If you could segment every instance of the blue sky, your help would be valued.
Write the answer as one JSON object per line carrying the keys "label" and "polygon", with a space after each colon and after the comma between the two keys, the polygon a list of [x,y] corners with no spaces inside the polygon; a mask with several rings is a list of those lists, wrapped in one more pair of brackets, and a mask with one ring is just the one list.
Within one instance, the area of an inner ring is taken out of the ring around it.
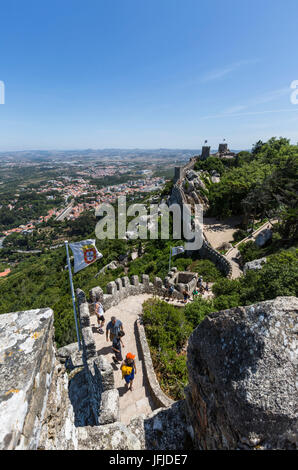
{"label": "blue sky", "polygon": [[5,83],[5,104],[0,106],[0,150],[105,148],[110,147],[135,148],[200,148],[206,138],[213,149],[225,137],[232,149],[248,148],[259,139],[265,140],[275,135],[289,137],[295,144],[298,140],[298,106],[290,103],[291,82],[298,79],[298,0],[84,0],[43,0],[11,0],[1,4],[0,53],[0,80]]}

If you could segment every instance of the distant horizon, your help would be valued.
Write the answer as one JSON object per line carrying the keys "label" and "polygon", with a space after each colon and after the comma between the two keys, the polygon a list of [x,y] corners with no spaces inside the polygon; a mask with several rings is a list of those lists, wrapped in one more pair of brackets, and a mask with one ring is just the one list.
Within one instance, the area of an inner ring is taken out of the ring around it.
{"label": "distant horizon", "polygon": [[[201,151],[202,147],[200,148],[176,147],[129,147],[115,147],[91,148],[85,147],[87,148],[60,148],[38,149],[22,149],[14,150],[10,149],[6,150],[0,150],[0,154],[7,153],[20,153],[49,152],[73,152],[88,151],[92,152],[97,151],[164,151]],[[245,148],[239,149],[241,148],[235,149],[232,148],[228,150],[232,152],[239,151],[251,151],[251,149]],[[218,151],[218,147],[214,148],[211,147],[209,152]]]}

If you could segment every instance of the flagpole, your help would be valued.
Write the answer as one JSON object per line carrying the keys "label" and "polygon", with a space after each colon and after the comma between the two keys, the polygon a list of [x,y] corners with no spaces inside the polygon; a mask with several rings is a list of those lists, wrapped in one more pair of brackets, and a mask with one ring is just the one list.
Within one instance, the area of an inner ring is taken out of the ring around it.
{"label": "flagpole", "polygon": [[78,344],[79,350],[81,350],[81,347],[79,333],[77,318],[76,306],[75,301],[75,297],[73,283],[71,268],[70,260],[69,256],[68,241],[65,241],[66,252],[67,256],[67,261],[69,273],[69,277],[71,292],[73,306],[75,323],[76,327],[76,331]]}

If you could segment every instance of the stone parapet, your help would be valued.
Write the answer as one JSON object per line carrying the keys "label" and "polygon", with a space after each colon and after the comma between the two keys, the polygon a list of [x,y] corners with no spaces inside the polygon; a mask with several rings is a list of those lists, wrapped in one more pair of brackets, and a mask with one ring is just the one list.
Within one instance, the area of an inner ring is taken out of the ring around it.
{"label": "stone parapet", "polygon": [[144,326],[138,320],[137,325],[137,331],[142,351],[144,364],[145,373],[147,378],[152,397],[154,400],[157,407],[162,408],[172,405],[175,401],[168,397],[161,389],[155,374],[148,343],[146,337]]}
{"label": "stone parapet", "polygon": [[0,400],[0,449],[10,450],[15,449],[36,449],[38,443],[48,395],[55,364],[55,351],[53,345],[53,313],[51,309],[46,308],[0,315],[0,373],[1,377]]}

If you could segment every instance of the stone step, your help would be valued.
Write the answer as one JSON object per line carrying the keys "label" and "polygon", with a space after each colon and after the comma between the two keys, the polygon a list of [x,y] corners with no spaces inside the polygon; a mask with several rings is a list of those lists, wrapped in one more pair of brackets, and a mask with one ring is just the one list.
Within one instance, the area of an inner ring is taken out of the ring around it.
{"label": "stone step", "polygon": [[146,397],[145,397],[141,399],[137,401],[136,400],[136,404],[137,414],[148,414],[152,412],[152,409],[148,398]]}
{"label": "stone step", "polygon": [[[101,335],[96,332],[92,333],[96,344],[96,349],[101,352],[112,366],[114,370],[115,387],[119,390],[120,397],[119,401],[120,409],[120,418],[121,422],[128,424],[132,418],[142,413],[147,414],[151,413],[154,407],[150,406],[148,395],[150,392],[146,389],[147,383],[144,379],[143,374],[142,359],[138,354],[135,333],[135,322],[138,318],[138,314],[142,313],[142,303],[150,297],[149,293],[144,295],[130,297],[122,301],[116,306],[111,308],[105,312],[106,322],[110,321],[110,317],[113,315],[120,319],[123,323],[125,334],[123,338],[123,342],[125,346],[122,350],[123,359],[128,351],[136,355],[135,359],[137,370],[133,384],[133,391],[124,391],[125,382],[122,378],[122,374],[118,364],[116,370],[112,359],[113,353],[111,349],[111,342],[106,340],[106,335]],[[96,327],[96,319],[92,315],[91,322]]]}

